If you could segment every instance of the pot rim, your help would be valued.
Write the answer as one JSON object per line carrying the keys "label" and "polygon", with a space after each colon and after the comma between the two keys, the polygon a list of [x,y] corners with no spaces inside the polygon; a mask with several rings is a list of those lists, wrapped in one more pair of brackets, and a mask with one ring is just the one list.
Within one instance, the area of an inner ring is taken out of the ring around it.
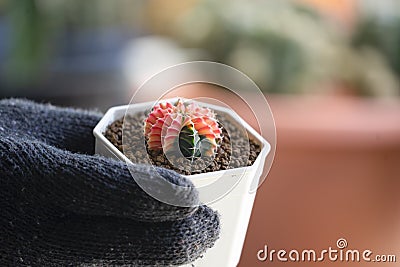
{"label": "pot rim", "polygon": [[[215,176],[215,180],[224,175],[234,174],[239,171],[242,172],[246,172],[256,168],[260,165],[263,166],[260,161],[265,161],[266,157],[270,151],[271,147],[268,141],[264,138],[233,110],[228,108],[190,99],[180,98],[185,100],[194,101],[204,106],[220,112],[228,114],[231,118],[244,127],[252,138],[256,139],[261,144],[261,151],[254,163],[250,166],[236,168],[225,170],[221,170],[198,174],[188,175],[182,175],[189,178],[193,178],[197,181],[206,180],[210,183],[210,178],[213,180],[211,176]],[[119,150],[105,137],[103,133],[107,126],[115,121],[114,114],[117,113],[123,114],[123,118],[127,115],[130,108],[134,107],[137,109],[143,108],[143,110],[150,108],[160,101],[150,101],[148,102],[144,102],[127,105],[116,106],[109,108],[93,130],[93,133],[97,140],[102,141],[114,156],[122,160],[128,164],[132,164],[134,163]],[[176,97],[177,98],[162,99],[161,101],[171,102],[180,99]]]}

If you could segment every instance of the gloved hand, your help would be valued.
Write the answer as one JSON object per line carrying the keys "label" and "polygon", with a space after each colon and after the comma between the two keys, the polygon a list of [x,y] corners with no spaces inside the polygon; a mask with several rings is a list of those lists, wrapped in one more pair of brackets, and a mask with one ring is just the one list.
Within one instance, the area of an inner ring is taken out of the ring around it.
{"label": "gloved hand", "polygon": [[219,234],[219,221],[217,213],[206,206],[199,205],[198,194],[190,181],[172,171],[140,165],[133,167],[138,178],[156,181],[155,176],[160,175],[167,180],[182,187],[176,187],[176,196],[186,201],[192,207],[177,207],[162,203],[147,195],[134,181],[125,163],[93,155],[94,140],[92,130],[100,118],[99,114],[84,111],[37,104],[29,101],[11,99],[0,101],[0,266],[18,266],[22,265],[39,266],[126,265],[130,266],[183,264],[198,258],[205,250],[213,245]]}

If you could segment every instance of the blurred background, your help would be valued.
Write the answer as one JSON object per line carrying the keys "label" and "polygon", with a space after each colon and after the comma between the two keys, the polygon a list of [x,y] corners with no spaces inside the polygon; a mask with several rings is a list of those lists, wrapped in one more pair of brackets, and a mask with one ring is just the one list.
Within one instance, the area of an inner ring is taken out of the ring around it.
{"label": "blurred background", "polygon": [[[377,253],[396,254],[400,249],[400,53],[400,2],[395,0],[263,0],[242,1],[238,0],[168,0],[84,0],[0,0],[0,97],[22,97],[58,105],[100,109],[104,111],[111,106],[128,103],[134,92],[144,81],[159,71],[174,64],[195,60],[212,60],[230,65],[249,75],[266,95],[275,117],[278,140],[275,161],[267,179],[259,189],[241,260],[240,266],[260,266],[268,264],[257,261],[256,254],[265,244],[276,249],[324,249],[335,244],[338,237],[346,238],[351,248],[369,249]],[[223,89],[210,86],[194,86],[189,93],[194,96],[214,94],[224,96]],[[158,97],[157,91],[148,91],[148,101]],[[340,266],[346,264],[326,262],[317,266]],[[274,262],[274,266],[284,266],[289,263]],[[248,119],[247,110],[242,110],[241,115]],[[256,122],[249,118],[249,123],[256,126]],[[398,266],[386,262],[384,266]],[[235,99],[224,99],[235,103]],[[291,263],[298,267],[302,263]],[[383,263],[369,263],[378,266]]]}

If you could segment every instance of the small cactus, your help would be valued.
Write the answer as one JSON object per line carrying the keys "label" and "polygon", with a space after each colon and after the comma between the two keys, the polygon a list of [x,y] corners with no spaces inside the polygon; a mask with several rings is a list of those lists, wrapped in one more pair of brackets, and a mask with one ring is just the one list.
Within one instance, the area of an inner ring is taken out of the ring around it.
{"label": "small cactus", "polygon": [[164,154],[175,153],[178,147],[183,156],[189,159],[194,159],[201,156],[211,156],[215,155],[218,146],[218,142],[221,138],[222,130],[215,117],[215,113],[210,109],[200,106],[194,102],[188,104],[179,99],[174,105],[168,102],[157,104],[152,110],[145,122],[145,128],[144,132],[147,142],[148,150],[163,150]]}

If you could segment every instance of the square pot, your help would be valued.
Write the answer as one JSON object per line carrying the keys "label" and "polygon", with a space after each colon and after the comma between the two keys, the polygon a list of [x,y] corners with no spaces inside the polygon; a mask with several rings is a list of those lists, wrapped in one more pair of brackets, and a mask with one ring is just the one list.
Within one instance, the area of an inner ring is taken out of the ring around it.
{"label": "square pot", "polygon": [[[270,150],[270,144],[249,125],[233,111],[227,108],[196,101],[202,106],[210,108],[220,114],[228,115],[229,120],[233,122],[241,125],[247,130],[249,137],[256,141],[261,147],[261,151],[256,160],[251,166],[205,173],[185,176],[198,188],[211,183],[218,179],[236,179],[240,178],[232,190],[221,198],[207,205],[220,213],[221,229],[220,237],[212,248],[208,249],[203,257],[186,266],[217,266],[221,267],[236,266],[239,261],[256,193],[250,190],[257,184],[262,173],[266,157]],[[129,107],[129,114],[149,110],[154,106],[155,102],[147,102],[145,103],[113,107],[108,110],[93,131],[96,141],[95,153],[101,155],[129,162],[129,159],[110,142],[104,135],[106,128],[115,121],[124,117]],[[200,200],[204,202],[208,198],[207,192],[200,192]],[[170,102],[176,101],[176,99],[166,99]]]}

